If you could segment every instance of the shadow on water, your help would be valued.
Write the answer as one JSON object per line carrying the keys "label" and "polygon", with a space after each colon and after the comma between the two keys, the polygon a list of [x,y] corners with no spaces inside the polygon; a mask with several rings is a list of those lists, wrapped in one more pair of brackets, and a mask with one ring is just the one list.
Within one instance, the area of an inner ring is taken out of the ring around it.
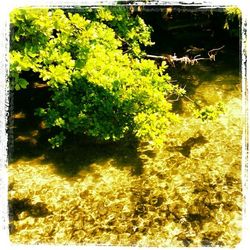
{"label": "shadow on water", "polygon": [[133,142],[129,143],[127,142],[107,143],[103,144],[92,141],[87,138],[81,138],[71,135],[66,140],[64,144],[61,148],[52,149],[50,144],[48,142],[49,134],[44,130],[40,129],[31,123],[29,125],[29,118],[15,121],[15,128],[11,139],[12,143],[9,150],[9,162],[12,163],[18,162],[19,159],[29,160],[33,160],[43,155],[41,164],[53,164],[58,174],[66,176],[73,176],[82,170],[91,171],[91,164],[104,164],[110,160],[112,160],[114,166],[120,168],[131,167],[131,173],[135,175],[140,175],[143,171],[142,167],[143,165],[141,160],[137,151],[137,143]]}
{"label": "shadow on water", "polygon": [[57,173],[68,176],[74,176],[82,169],[91,171],[90,165],[94,163],[104,163],[112,159],[114,165],[119,168],[130,167],[132,174],[138,175],[142,173],[142,164],[137,151],[137,141],[122,141],[114,143],[99,143],[89,138],[76,136],[69,134],[63,146],[58,149],[52,149],[47,139],[53,136],[52,132],[44,128],[42,122],[38,117],[34,115],[36,108],[41,107],[45,107],[50,95],[47,89],[39,89],[29,88],[10,95],[10,104],[8,128],[8,153],[9,163],[16,163],[19,159],[34,160],[42,155],[44,160],[41,162],[44,164],[52,163],[55,167]]}
{"label": "shadow on water", "polygon": [[15,221],[17,221],[29,216],[36,218],[41,217],[45,217],[52,213],[48,210],[48,209],[45,203],[39,202],[35,203],[37,204],[32,204],[32,202],[29,198],[21,199],[14,198],[9,200],[8,199],[9,215],[9,230],[11,234],[15,232],[16,230],[15,225]]}
{"label": "shadow on water", "polygon": [[131,173],[139,176],[142,172],[142,163],[139,157],[137,152],[137,148],[136,144],[130,144],[130,145],[123,143],[114,143],[100,144],[92,142],[84,143],[84,139],[82,142],[77,142],[73,140],[72,143],[66,141],[64,147],[57,149],[51,149],[46,153],[44,163],[53,163],[56,167],[58,173],[68,176],[73,176],[83,169],[91,172],[91,164],[104,164],[109,161],[112,160],[114,166],[116,166],[121,169],[127,167],[131,167]]}

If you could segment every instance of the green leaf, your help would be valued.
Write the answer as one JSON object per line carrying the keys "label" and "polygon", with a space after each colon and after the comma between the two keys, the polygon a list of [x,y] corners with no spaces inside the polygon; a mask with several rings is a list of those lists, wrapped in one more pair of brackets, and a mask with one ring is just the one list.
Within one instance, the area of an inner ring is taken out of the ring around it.
{"label": "green leaf", "polygon": [[14,89],[15,87],[15,91],[16,89],[17,91],[21,89],[19,85],[15,85]]}
{"label": "green leaf", "polygon": [[27,82],[29,81],[24,80],[26,79],[20,78],[19,79],[18,83],[21,88],[25,89],[29,83]]}
{"label": "green leaf", "polygon": [[[16,90],[27,87],[28,83],[25,79],[20,78],[22,71],[32,71],[38,75],[42,81],[46,82],[51,91],[51,98],[46,108],[37,112],[45,121],[48,128],[55,128],[60,131],[67,131],[96,137],[100,140],[119,140],[131,134],[141,140],[153,140],[158,144],[168,128],[170,121],[175,122],[177,118],[171,111],[171,106],[166,99],[166,95],[176,94],[182,95],[185,91],[170,84],[170,76],[166,73],[167,65],[163,62],[159,68],[153,60],[147,60],[139,58],[143,54],[142,47],[153,45],[150,38],[152,29],[138,16],[134,17],[129,13],[128,9],[123,7],[113,8],[108,7],[82,11],[82,13],[66,13],[60,9],[49,10],[45,9],[30,9],[15,10],[11,15],[11,20],[15,33],[11,40],[12,47],[10,52],[11,66],[10,64],[11,75],[16,80],[14,86]],[[53,147],[60,147],[64,137],[62,134],[49,139]],[[122,47],[129,47],[125,52]]]}

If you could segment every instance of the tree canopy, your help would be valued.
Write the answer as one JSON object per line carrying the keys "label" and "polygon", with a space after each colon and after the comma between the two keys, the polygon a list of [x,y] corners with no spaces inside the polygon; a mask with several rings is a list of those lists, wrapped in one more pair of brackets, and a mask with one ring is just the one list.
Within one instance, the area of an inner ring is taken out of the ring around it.
{"label": "tree canopy", "polygon": [[127,8],[123,7],[94,9],[86,8],[72,13],[68,10],[56,9],[35,9],[31,8],[15,9],[11,15],[10,84],[12,89],[18,90],[27,87],[30,83],[24,76],[24,72],[34,72],[42,82],[46,83],[52,93],[51,98],[46,108],[40,108],[36,113],[44,118],[47,128],[56,128],[59,133],[49,140],[54,148],[61,145],[65,137],[64,132],[66,131],[95,137],[102,141],[109,140],[116,141],[128,136],[132,136],[140,140],[148,140],[158,144],[162,142],[170,123],[175,121],[179,118],[171,112],[171,105],[166,99],[173,94],[181,95],[186,92],[176,85],[171,84],[171,78],[166,72],[167,66],[165,62],[160,65],[156,65],[155,61],[143,58],[145,46],[149,46],[153,44],[150,39],[150,35],[152,28],[146,25],[142,18],[131,15]]}

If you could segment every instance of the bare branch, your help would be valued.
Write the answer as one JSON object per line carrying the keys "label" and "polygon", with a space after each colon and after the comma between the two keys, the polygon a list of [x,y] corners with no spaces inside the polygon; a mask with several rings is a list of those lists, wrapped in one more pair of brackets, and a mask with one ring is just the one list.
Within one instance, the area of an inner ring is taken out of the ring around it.
{"label": "bare branch", "polygon": [[182,57],[178,58],[175,54],[173,55],[160,56],[154,55],[145,55],[144,57],[149,59],[153,59],[158,60],[156,59],[165,60],[173,66],[175,65],[174,62],[180,62],[182,63],[194,65],[194,64],[198,63],[198,61],[206,60],[215,61],[215,57],[218,51],[224,48],[225,47],[224,45],[218,48],[212,49],[208,51],[208,57],[199,57],[202,55],[197,55],[193,58],[190,58],[187,56]]}
{"label": "bare branch", "polygon": [[218,48],[212,49],[208,52],[208,55],[214,52],[216,52],[216,53],[220,50],[221,50],[226,46],[224,45]]}
{"label": "bare branch", "polygon": [[224,45],[220,47],[215,49],[210,49],[212,50],[208,51],[208,55],[210,59],[210,60],[215,61],[215,56],[216,56],[218,51],[224,48],[225,46]]}

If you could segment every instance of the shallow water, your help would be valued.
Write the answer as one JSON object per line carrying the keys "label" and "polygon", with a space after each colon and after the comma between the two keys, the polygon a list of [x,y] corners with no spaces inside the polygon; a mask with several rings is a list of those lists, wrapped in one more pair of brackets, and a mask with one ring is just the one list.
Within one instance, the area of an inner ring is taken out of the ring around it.
{"label": "shallow water", "polygon": [[[215,62],[201,62],[192,66],[184,66],[184,70],[181,68],[180,72],[174,72],[172,77],[180,82],[182,86],[186,89],[188,98],[184,98],[180,101],[181,103],[174,104],[175,110],[183,116],[188,117],[192,116],[192,107],[193,109],[192,101],[198,103],[202,107],[206,105],[214,105],[219,102],[223,102],[228,109],[232,110],[237,109],[237,113],[240,107],[238,105],[242,99],[241,92],[241,76],[238,61],[231,58],[236,58],[239,56],[231,54],[234,53],[229,50],[218,56]],[[235,102],[231,102],[233,98]]]}
{"label": "shallow water", "polygon": [[[90,142],[85,143],[72,137],[62,149],[51,150],[43,136],[43,130],[28,116],[16,114],[14,133],[14,152],[9,169],[9,181],[10,185],[9,200],[12,207],[11,228],[11,241],[18,243],[88,243],[148,246],[234,246],[240,241],[242,196],[241,191],[241,140],[244,117],[241,110],[241,87],[239,73],[237,67],[219,60],[214,63],[202,63],[182,69],[172,77],[187,88],[187,97],[175,103],[175,111],[180,115],[180,122],[168,128],[166,142],[162,148],[154,149],[150,145],[112,144],[103,145]],[[213,105],[222,100],[225,105],[225,112],[217,120],[203,122],[193,116],[194,103],[188,99],[199,101],[200,105]],[[181,145],[193,141],[188,153],[180,149]]]}

